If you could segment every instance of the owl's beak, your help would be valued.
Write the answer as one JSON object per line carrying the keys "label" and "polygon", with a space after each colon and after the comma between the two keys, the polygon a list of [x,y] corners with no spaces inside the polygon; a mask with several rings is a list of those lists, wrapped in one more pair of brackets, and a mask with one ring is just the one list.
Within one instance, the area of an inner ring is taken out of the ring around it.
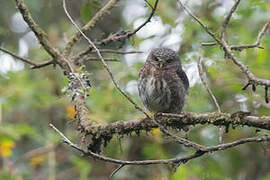
{"label": "owl's beak", "polygon": [[158,66],[159,68],[163,68],[164,66],[164,65],[161,59],[157,57],[159,60]]}
{"label": "owl's beak", "polygon": [[162,63],[160,63],[158,64],[159,68],[163,68],[164,64]]}

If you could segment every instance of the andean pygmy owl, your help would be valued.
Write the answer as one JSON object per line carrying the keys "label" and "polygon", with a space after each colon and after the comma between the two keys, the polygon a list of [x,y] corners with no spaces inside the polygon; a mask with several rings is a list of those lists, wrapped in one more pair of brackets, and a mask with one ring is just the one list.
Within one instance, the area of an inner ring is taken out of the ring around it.
{"label": "andean pygmy owl", "polygon": [[185,102],[185,97],[188,93],[189,83],[188,79],[185,73],[182,69],[180,58],[176,52],[170,49],[166,48],[156,48],[151,51],[147,58],[146,62],[140,70],[139,74],[138,85],[139,95],[145,107],[150,111],[154,113],[160,112],[169,113],[181,113]]}

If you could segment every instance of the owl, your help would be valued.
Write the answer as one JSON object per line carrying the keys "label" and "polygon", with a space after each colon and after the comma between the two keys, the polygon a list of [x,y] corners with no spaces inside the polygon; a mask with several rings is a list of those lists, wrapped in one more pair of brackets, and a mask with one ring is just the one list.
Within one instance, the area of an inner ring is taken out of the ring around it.
{"label": "owl", "polygon": [[181,113],[183,109],[185,101],[186,95],[188,94],[189,82],[185,72],[183,70],[181,64],[180,58],[176,52],[168,48],[156,48],[151,51],[147,58],[145,63],[139,71],[138,86],[139,95],[145,107],[150,111],[154,113],[161,113],[159,112],[168,113]]}

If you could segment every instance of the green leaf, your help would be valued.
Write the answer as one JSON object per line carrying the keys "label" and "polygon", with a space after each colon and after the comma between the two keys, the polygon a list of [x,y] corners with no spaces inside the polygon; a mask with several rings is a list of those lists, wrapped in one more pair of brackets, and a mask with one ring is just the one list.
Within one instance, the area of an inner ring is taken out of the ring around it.
{"label": "green leaf", "polygon": [[96,0],[93,1],[93,5],[95,5],[97,7],[101,7],[102,5],[102,3]]}
{"label": "green leaf", "polygon": [[89,21],[91,19],[92,13],[92,8],[91,4],[87,3],[89,4],[87,4],[83,7],[81,8],[80,13],[82,18],[85,23]]}

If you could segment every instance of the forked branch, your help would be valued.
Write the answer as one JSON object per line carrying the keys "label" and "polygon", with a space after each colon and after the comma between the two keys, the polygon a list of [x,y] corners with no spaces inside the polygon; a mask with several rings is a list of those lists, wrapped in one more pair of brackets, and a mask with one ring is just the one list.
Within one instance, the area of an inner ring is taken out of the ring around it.
{"label": "forked branch", "polygon": [[[221,40],[212,32],[209,29],[206,25],[202,23],[202,21],[191,12],[181,1],[182,0],[177,0],[180,5],[193,19],[199,23],[203,28],[216,42],[214,43],[207,43],[203,45],[209,46],[214,45],[216,44],[221,46],[224,51],[225,55],[225,57],[227,57],[232,60],[234,64],[238,66],[245,75],[247,77],[248,81],[247,85],[245,85],[243,89],[245,89],[250,85],[252,85],[254,90],[257,85],[264,86],[266,90],[270,87],[270,80],[256,77],[248,68],[245,64],[241,62],[238,58],[232,51],[234,48],[234,50],[238,49],[242,49],[249,46],[244,45],[242,46],[230,46],[227,41],[225,34],[226,34],[226,30],[232,16],[232,15],[236,10],[241,0],[237,0],[236,2],[230,10],[228,15],[225,18],[221,26]],[[256,40],[256,41],[254,46],[251,47],[259,47],[260,42],[262,37],[266,31],[269,26],[270,21],[268,22],[267,22],[259,33]],[[268,102],[268,98],[269,97],[265,96],[265,101]],[[265,95],[267,95],[267,91],[265,91]]]}

